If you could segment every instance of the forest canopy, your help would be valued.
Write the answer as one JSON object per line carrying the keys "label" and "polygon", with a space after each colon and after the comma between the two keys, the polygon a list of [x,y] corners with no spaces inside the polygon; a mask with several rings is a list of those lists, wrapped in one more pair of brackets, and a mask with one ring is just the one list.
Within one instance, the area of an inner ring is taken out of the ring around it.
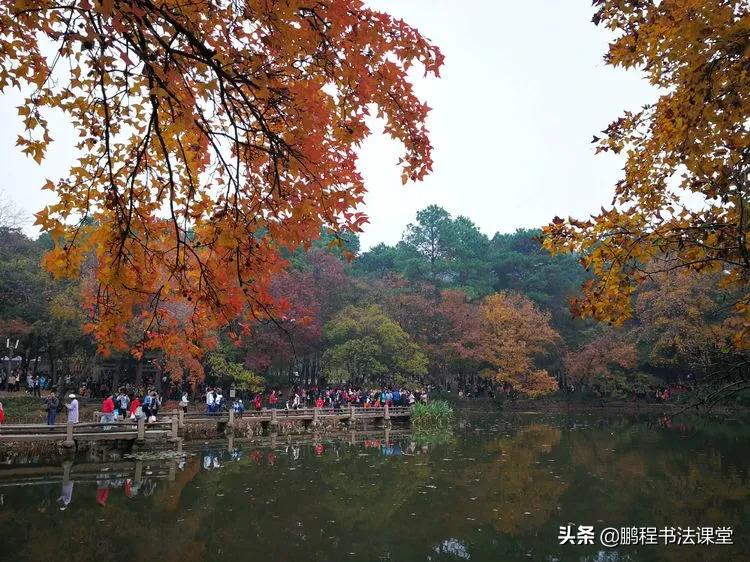
{"label": "forest canopy", "polygon": [[[663,273],[637,290],[634,317],[619,329],[572,316],[568,307],[588,275],[575,256],[552,256],[541,247],[540,230],[523,230],[486,237],[468,217],[455,217],[440,207],[431,207],[419,213],[395,246],[381,244],[362,252],[355,237],[347,238],[345,251],[357,254],[351,262],[326,234],[307,251],[301,249],[283,256],[291,265],[274,278],[269,291],[284,307],[284,315],[256,321],[249,332],[234,338],[228,327],[214,332],[220,346],[206,357],[204,367],[212,380],[232,380],[243,387],[256,388],[324,380],[360,386],[386,384],[429,385],[436,389],[517,396],[534,396],[576,390],[616,398],[653,395],[656,388],[670,384],[706,384],[745,357],[732,346],[732,295],[718,290],[707,291],[700,277]],[[0,278],[0,319],[4,332],[20,337],[25,355],[44,355],[43,369],[56,364],[59,376],[96,362],[95,344],[81,328],[85,320],[75,303],[83,297],[75,282],[54,279],[35,265],[49,243],[48,237],[32,241],[15,228],[0,229],[0,246],[9,252],[2,257],[14,265],[14,274]],[[443,231],[436,244],[427,244],[415,232]],[[157,353],[148,356],[161,367],[163,360]],[[32,297],[39,294],[49,295],[43,300]]]}

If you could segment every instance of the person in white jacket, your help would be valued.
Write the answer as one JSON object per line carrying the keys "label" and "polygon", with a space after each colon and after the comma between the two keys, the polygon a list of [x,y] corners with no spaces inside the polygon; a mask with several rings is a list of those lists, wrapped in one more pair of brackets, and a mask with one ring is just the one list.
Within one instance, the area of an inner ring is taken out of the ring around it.
{"label": "person in white jacket", "polygon": [[68,420],[74,424],[79,422],[79,404],[76,398],[75,394],[71,393],[69,396],[70,402],[65,404],[68,411]]}
{"label": "person in white jacket", "polygon": [[187,392],[183,392],[182,395],[179,405],[183,410],[183,412],[187,413],[188,405],[189,405],[188,394]]}

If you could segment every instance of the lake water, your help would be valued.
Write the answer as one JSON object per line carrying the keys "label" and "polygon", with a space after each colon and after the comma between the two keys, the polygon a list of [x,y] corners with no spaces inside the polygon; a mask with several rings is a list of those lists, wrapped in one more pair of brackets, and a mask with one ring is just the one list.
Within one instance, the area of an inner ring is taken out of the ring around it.
{"label": "lake water", "polygon": [[[226,442],[188,444],[182,460],[117,459],[98,464],[84,457],[66,467],[39,459],[0,465],[0,560],[14,561],[246,561],[360,561],[653,560],[750,560],[750,448],[750,424],[742,420],[663,423],[658,418],[592,415],[491,414],[464,417],[452,436],[423,437],[404,428],[331,437],[235,443],[230,451]],[[673,527],[675,536],[687,541],[697,527],[710,528],[718,538],[717,528],[732,528],[731,544],[665,544]],[[599,534],[607,526],[619,530],[621,542],[634,526],[644,541],[654,536],[657,544],[602,546]],[[594,527],[594,544],[560,544],[561,527],[569,526],[576,542],[587,542],[585,525]]]}

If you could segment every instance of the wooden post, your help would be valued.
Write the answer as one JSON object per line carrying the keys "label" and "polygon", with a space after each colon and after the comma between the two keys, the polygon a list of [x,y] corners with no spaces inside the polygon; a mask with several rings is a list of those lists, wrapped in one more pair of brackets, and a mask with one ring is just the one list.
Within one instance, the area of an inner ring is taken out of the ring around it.
{"label": "wooden post", "polygon": [[390,413],[390,409],[388,403],[386,402],[384,409],[384,411],[383,424],[386,428],[390,426],[391,422],[390,421],[391,418]]}
{"label": "wooden post", "polygon": [[146,441],[145,440],[145,419],[142,417],[138,418],[137,433],[137,441],[142,442]]}
{"label": "wooden post", "polygon": [[356,418],[355,412],[355,408],[353,404],[350,404],[350,414],[349,419],[351,423],[354,423]]}
{"label": "wooden post", "polygon": [[317,427],[320,425],[319,416],[319,409],[318,407],[314,407],[312,423],[313,427]]}
{"label": "wooden post", "polygon": [[179,425],[178,420],[178,416],[172,414],[171,425],[171,435],[169,441],[175,443],[179,441],[178,431]]}
{"label": "wooden post", "polygon": [[278,427],[279,421],[278,423],[277,415],[277,411],[275,408],[271,410],[272,414],[272,417],[270,423],[270,428],[274,428]]}
{"label": "wooden post", "polygon": [[228,422],[224,429],[224,434],[228,436],[228,435],[232,435],[232,434],[234,430],[234,412],[233,408],[230,408],[228,414]]}
{"label": "wooden post", "polygon": [[63,487],[70,481],[70,477],[71,469],[73,465],[73,460],[67,460],[62,462],[63,468]]}
{"label": "wooden post", "polygon": [[178,415],[179,419],[178,426],[179,429],[185,429],[184,414],[185,413],[181,407],[178,411]]}
{"label": "wooden post", "polygon": [[73,431],[74,425],[70,419],[68,419],[66,425],[66,438],[62,445],[66,448],[72,448],[76,445],[73,439]]}

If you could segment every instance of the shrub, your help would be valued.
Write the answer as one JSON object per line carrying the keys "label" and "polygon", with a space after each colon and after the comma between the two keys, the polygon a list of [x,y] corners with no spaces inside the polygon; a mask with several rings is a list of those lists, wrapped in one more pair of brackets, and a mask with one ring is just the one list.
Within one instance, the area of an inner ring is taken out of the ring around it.
{"label": "shrub", "polygon": [[412,410],[412,422],[415,428],[422,429],[445,428],[449,427],[453,420],[454,416],[453,410],[446,401],[439,400],[430,402],[426,404],[416,404]]}

